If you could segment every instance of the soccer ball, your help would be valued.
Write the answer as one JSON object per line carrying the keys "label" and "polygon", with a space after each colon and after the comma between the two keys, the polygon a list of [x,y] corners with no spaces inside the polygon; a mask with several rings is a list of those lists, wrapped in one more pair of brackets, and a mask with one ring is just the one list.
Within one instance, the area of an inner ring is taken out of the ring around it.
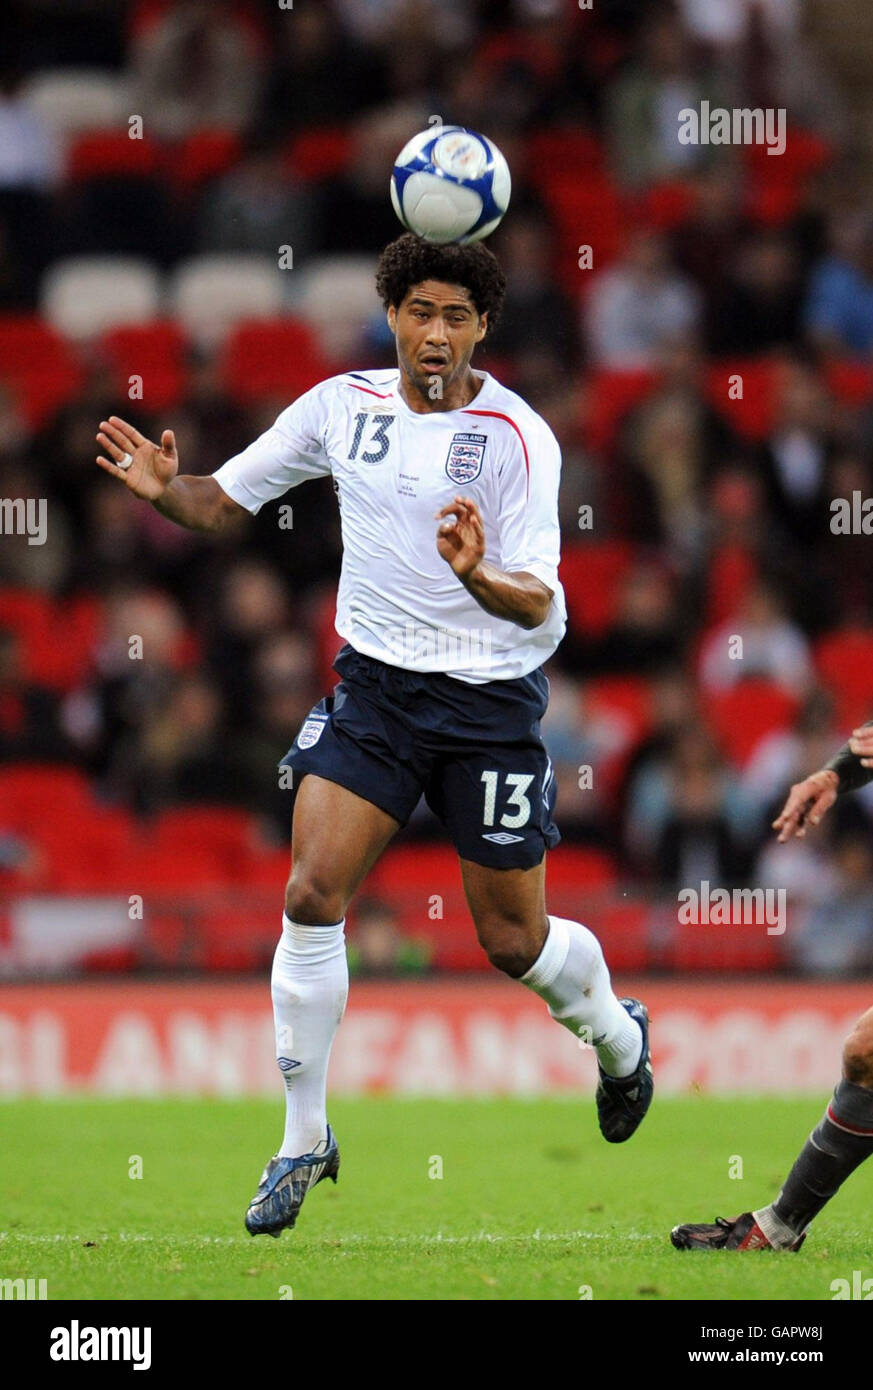
{"label": "soccer ball", "polygon": [[407,229],[430,242],[463,244],[479,240],[494,231],[507,210],[511,188],[510,168],[500,150],[486,136],[462,127],[432,127],[414,137],[402,149],[395,162],[390,188],[392,203],[399,219]]}

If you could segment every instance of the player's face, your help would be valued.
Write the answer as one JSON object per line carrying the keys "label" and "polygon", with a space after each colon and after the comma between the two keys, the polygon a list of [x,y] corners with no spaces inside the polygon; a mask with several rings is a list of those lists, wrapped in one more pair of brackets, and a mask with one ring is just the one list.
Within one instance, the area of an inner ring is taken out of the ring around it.
{"label": "player's face", "polygon": [[487,326],[487,314],[479,315],[467,288],[434,280],[427,280],[410,288],[401,304],[388,310],[388,322],[396,338],[400,366],[421,392],[426,394],[435,376],[441,378],[444,390],[452,382],[465,375],[475,346],[484,336]]}

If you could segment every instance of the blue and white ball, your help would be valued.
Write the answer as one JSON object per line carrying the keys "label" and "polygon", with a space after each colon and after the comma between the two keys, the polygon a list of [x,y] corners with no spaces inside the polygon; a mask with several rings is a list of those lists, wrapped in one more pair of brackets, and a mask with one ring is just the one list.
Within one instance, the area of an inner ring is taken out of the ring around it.
{"label": "blue and white ball", "polygon": [[390,186],[392,203],[399,219],[408,230],[431,242],[464,244],[482,239],[495,230],[507,210],[511,189],[510,171],[505,158],[493,142],[477,132],[458,126],[432,127],[413,137],[400,152],[395,163]]}

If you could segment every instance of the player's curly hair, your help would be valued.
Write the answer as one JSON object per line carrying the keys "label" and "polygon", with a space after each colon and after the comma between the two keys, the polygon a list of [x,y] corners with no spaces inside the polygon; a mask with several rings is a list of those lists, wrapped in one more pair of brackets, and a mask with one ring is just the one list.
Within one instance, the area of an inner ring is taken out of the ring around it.
{"label": "player's curly hair", "polygon": [[465,245],[430,243],[411,233],[405,233],[385,247],[380,258],[376,275],[376,287],[385,308],[399,306],[412,286],[428,279],[460,285],[467,289],[479,314],[488,313],[488,332],[493,329],[500,315],[506,288],[505,275],[496,257],[480,242]]}

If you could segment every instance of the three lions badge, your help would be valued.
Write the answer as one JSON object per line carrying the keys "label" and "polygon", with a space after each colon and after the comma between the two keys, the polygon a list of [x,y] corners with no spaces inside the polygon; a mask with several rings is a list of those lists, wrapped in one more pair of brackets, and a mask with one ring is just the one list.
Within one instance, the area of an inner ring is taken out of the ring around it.
{"label": "three lions badge", "polygon": [[446,473],[453,482],[460,484],[466,484],[478,477],[481,472],[487,436],[482,434],[460,432],[453,435],[446,463]]}

